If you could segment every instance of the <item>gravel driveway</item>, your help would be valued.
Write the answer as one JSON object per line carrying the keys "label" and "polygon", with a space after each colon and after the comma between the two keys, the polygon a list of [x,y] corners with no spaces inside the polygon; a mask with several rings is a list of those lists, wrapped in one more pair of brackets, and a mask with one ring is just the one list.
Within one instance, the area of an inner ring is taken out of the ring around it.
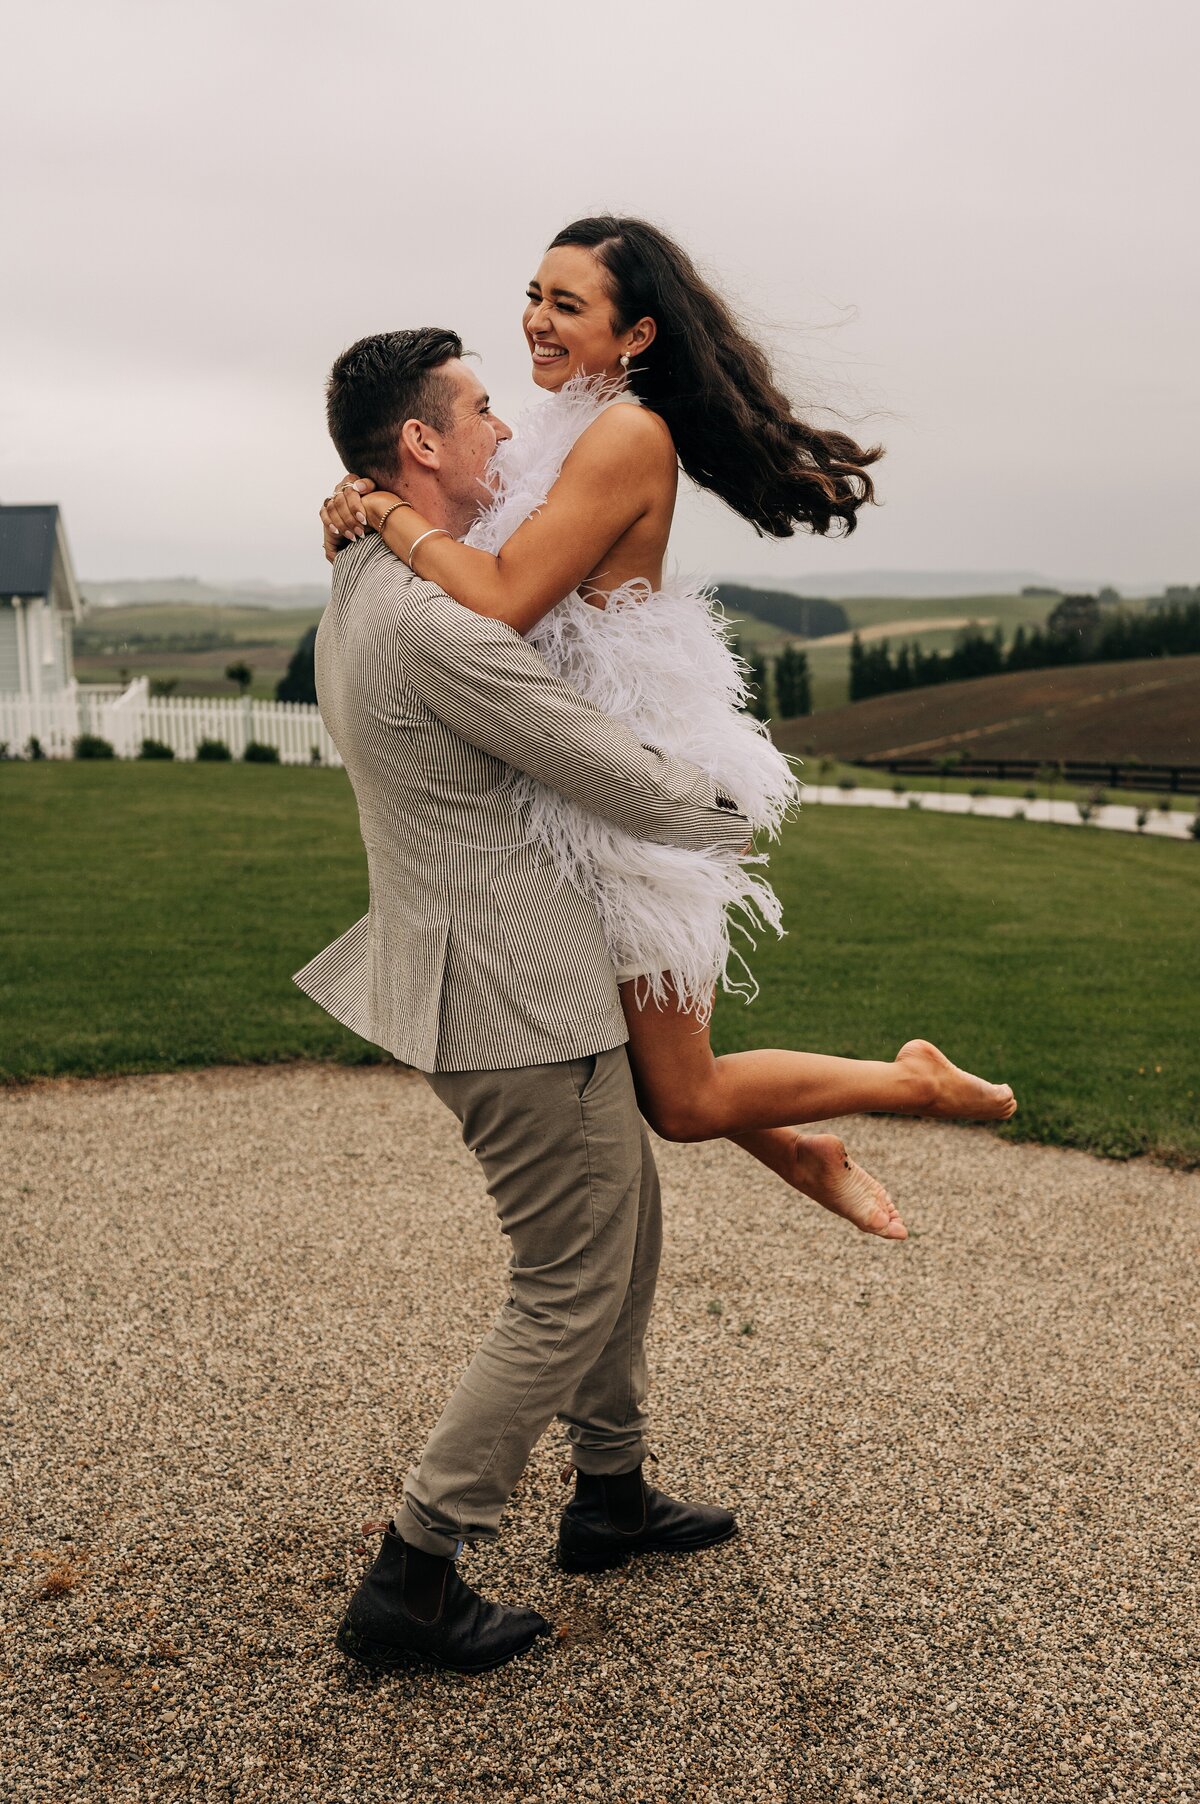
{"label": "gravel driveway", "polygon": [[890,1183],[914,1234],[904,1245],[866,1239],[791,1193],[729,1146],[661,1147],[668,1238],[650,1351],[661,1487],[738,1510],[740,1538],[684,1560],[657,1555],[596,1579],[562,1576],[551,1564],[565,1454],[556,1428],[536,1448],[495,1547],[466,1551],[462,1570],[488,1596],[537,1605],[559,1632],[493,1675],[371,1677],[336,1653],[331,1632],[370,1551],[357,1526],[385,1508],[504,1293],[506,1247],[451,1115],[405,1070],[303,1066],[48,1084],[0,1095],[5,1405],[4,1635],[0,1650],[0,1792],[14,1803],[198,1799],[240,1804],[383,1804],[594,1799],[613,1804],[735,1804],[736,1800],[1173,1801],[1200,1795],[1196,1710],[1197,1374],[1194,1308],[1200,1177],[997,1141],[984,1131],[880,1120],[849,1124],[852,1148]]}

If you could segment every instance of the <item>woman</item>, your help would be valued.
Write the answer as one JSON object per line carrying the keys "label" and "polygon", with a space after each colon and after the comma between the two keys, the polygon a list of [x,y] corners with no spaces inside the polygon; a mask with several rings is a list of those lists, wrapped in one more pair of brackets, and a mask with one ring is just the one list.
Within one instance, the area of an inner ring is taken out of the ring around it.
{"label": "woman", "polygon": [[[462,604],[525,633],[554,670],[644,739],[706,767],[756,826],[774,836],[798,794],[796,779],[761,727],[745,713],[744,671],[727,642],[723,620],[705,594],[662,575],[680,468],[766,535],[855,530],[857,509],[875,494],[867,467],[883,453],[796,419],[765,358],[680,248],[653,225],[608,215],[579,221],[556,235],[529,287],[523,323],[535,382],[550,397],[496,455],[496,500],[462,544],[365,479],[347,478],[323,510],[327,553],[373,526],[396,556]],[[527,778],[513,775],[514,802],[568,877],[595,898],[618,973],[639,1103],[657,1133],[678,1141],[729,1137],[810,1197],[871,1233],[900,1240],[907,1232],[884,1187],[850,1160],[837,1136],[799,1134],[793,1124],[873,1109],[946,1118],[1005,1119],[1016,1107],[1011,1090],[960,1071],[932,1044],[913,1039],[888,1063],[778,1050],[713,1057],[708,1028],[716,982],[747,991],[728,975],[731,917],[780,926],[779,904],[769,886],[740,860],[637,842]]]}

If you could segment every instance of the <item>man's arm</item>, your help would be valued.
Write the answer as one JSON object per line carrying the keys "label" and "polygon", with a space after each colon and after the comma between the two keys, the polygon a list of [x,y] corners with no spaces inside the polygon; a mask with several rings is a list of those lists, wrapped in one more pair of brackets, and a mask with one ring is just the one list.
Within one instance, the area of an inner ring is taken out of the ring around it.
{"label": "man's arm", "polygon": [[473,614],[429,583],[411,583],[395,613],[397,648],[404,676],[424,704],[460,737],[536,778],[636,837],[692,849],[742,850],[752,833],[750,823],[697,766],[640,743],[630,731],[559,679],[519,634],[503,623]]}

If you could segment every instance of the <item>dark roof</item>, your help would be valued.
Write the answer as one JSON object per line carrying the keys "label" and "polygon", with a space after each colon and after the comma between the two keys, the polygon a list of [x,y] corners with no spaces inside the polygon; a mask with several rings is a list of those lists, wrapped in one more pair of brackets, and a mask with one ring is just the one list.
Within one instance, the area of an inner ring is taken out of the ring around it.
{"label": "dark roof", "polygon": [[0,505],[0,596],[49,596],[51,588],[56,540],[57,505]]}

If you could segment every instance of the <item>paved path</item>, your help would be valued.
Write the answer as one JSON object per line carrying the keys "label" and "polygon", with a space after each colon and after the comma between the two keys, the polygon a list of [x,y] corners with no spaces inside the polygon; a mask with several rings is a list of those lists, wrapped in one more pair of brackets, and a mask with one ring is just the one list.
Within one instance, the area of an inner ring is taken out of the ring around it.
{"label": "paved path", "polygon": [[58,1804],[199,1799],[229,1804],[738,1803],[742,1801],[1167,1801],[1196,1797],[1197,1382],[1194,1301],[1200,1178],[998,1141],[986,1132],[884,1120],[853,1123],[853,1147],[893,1185],[915,1234],[902,1246],[866,1239],[797,1198],[726,1145],[661,1148],[668,1229],[651,1353],[661,1485],[738,1509],[740,1539],[683,1561],[660,1556],[598,1579],[566,1578],[548,1560],[564,1492],[556,1430],[536,1450],[495,1547],[466,1553],[463,1569],[488,1595],[537,1604],[560,1634],[493,1676],[370,1678],[335,1653],[331,1631],[368,1554],[355,1529],[386,1504],[503,1294],[506,1249],[453,1121],[420,1080],[398,1068],[295,1067],[55,1084],[0,1095],[6,1494],[0,1745],[5,1800]]}
{"label": "paved path", "polygon": [[[1002,795],[973,797],[966,793],[912,790],[898,794],[889,789],[858,787],[846,791],[837,786],[804,784],[803,804],[836,805],[901,809],[917,805],[928,811],[1003,818],[1020,817],[1035,821],[1078,826],[1083,824],[1075,801],[1024,798]],[[1107,804],[1097,807],[1088,825],[1125,832],[1143,831],[1147,837],[1192,838],[1191,816],[1179,811],[1152,811],[1141,829],[1137,822],[1138,809],[1128,804]]]}

